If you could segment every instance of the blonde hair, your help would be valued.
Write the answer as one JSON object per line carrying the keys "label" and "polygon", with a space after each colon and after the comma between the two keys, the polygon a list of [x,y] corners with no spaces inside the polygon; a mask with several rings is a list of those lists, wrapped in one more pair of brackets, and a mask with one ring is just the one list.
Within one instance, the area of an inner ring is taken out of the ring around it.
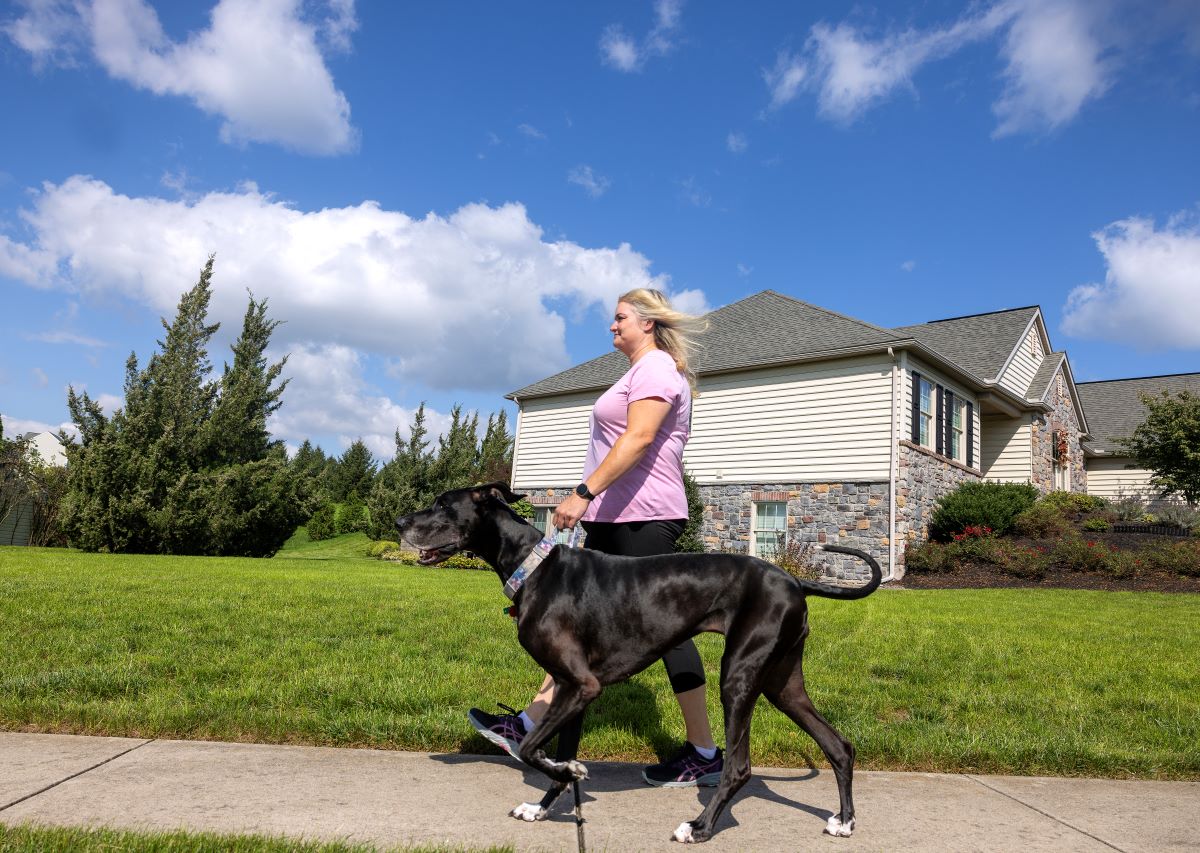
{"label": "blonde hair", "polygon": [[622,294],[617,300],[631,306],[641,321],[654,321],[653,331],[656,346],[670,355],[674,360],[677,368],[687,380],[693,396],[697,396],[697,377],[691,365],[699,347],[696,336],[708,329],[708,322],[704,319],[675,310],[665,294],[656,289],[638,288]]}

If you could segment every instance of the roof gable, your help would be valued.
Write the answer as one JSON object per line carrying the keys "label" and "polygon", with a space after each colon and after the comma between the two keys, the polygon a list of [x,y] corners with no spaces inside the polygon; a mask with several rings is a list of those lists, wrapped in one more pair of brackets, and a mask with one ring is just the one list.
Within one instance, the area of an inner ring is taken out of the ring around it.
{"label": "roof gable", "polygon": [[[978,377],[990,382],[998,379],[1016,349],[1024,341],[1027,329],[1041,311],[1036,305],[1027,307],[934,321],[927,323],[894,328],[893,332],[914,338]],[[1047,343],[1043,332],[1043,345]]]}

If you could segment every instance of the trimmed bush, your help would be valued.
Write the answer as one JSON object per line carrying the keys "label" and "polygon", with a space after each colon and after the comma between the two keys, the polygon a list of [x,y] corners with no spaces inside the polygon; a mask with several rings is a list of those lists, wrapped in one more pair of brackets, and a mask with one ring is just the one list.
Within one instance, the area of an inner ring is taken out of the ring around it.
{"label": "trimmed bush", "polygon": [[1044,548],[1022,546],[1006,541],[999,541],[993,550],[992,555],[993,562],[1003,572],[1018,578],[1039,580],[1044,578],[1052,563],[1052,558]]}
{"label": "trimmed bush", "polygon": [[1111,525],[1108,520],[1102,517],[1093,517],[1085,520],[1082,525],[1083,529],[1090,532],[1104,532],[1109,530]]}
{"label": "trimmed bush", "polygon": [[461,552],[451,556],[437,566],[441,568],[464,570],[473,570],[492,571],[492,567],[483,560],[467,552]]}
{"label": "trimmed bush", "polygon": [[1078,492],[1052,491],[1040,499],[1039,503],[1045,503],[1053,506],[1065,513],[1076,514],[1098,512],[1108,507],[1108,502],[1102,498]]}
{"label": "trimmed bush", "polygon": [[1058,507],[1051,503],[1040,501],[1033,506],[1016,516],[1013,522],[1013,529],[1021,535],[1033,538],[1046,538],[1060,536],[1066,533],[1069,527],[1069,522]]}
{"label": "trimmed bush", "polygon": [[311,541],[319,541],[329,539],[336,535],[335,508],[333,504],[327,503],[318,509],[309,521],[307,527],[308,534]]}
{"label": "trimmed bush", "polygon": [[387,540],[380,540],[370,544],[367,552],[369,556],[376,558],[382,558],[387,554],[398,552],[402,549],[398,542]]}
{"label": "trimmed bush", "polygon": [[905,553],[906,570],[914,572],[943,573],[952,572],[958,568],[957,563],[950,551],[949,546],[934,541],[917,544],[909,544]]}
{"label": "trimmed bush", "polygon": [[997,535],[1002,535],[1011,529],[1016,516],[1033,506],[1039,496],[1036,488],[1027,483],[966,482],[940,500],[933,514],[929,528],[930,538],[939,541],[946,541],[969,526],[988,527]]}

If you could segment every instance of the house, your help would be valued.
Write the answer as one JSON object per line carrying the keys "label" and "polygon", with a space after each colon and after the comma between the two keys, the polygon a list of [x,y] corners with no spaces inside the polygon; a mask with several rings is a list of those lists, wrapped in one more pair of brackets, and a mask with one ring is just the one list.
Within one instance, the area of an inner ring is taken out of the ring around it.
{"label": "house", "polygon": [[1083,405],[1090,415],[1091,434],[1084,446],[1088,471],[1087,488],[1089,493],[1111,500],[1133,496],[1152,505],[1170,499],[1150,485],[1151,472],[1136,465],[1116,439],[1129,436],[1145,417],[1145,409],[1140,399],[1142,394],[1157,395],[1164,391],[1174,395],[1184,390],[1200,397],[1200,373],[1173,375],[1080,383],[1077,388]]}
{"label": "house", "polygon": [[[29,545],[34,517],[34,503],[28,498],[23,498],[7,509],[0,521],[0,545]],[[20,437],[27,443],[27,451],[39,461],[44,464],[64,467],[67,463],[65,450],[55,435],[48,432],[27,432]]]}
{"label": "house", "polygon": [[[922,538],[937,499],[963,482],[984,479],[1032,483],[1041,490],[1084,491],[1088,485],[1084,445],[1091,433],[1066,354],[1052,349],[1040,308],[1032,306],[895,328],[880,327],[768,290],[710,312],[696,367],[700,384],[684,466],[698,483],[705,507],[702,535],[708,550],[769,554],[782,534],[800,541],[841,543],[874,553],[892,579],[903,576],[904,543]],[[512,481],[538,507],[552,507],[580,481],[588,439],[590,410],[597,397],[629,367],[626,357],[614,351],[508,394],[518,407]],[[830,563],[829,573],[840,578],[862,577],[861,562]]]}

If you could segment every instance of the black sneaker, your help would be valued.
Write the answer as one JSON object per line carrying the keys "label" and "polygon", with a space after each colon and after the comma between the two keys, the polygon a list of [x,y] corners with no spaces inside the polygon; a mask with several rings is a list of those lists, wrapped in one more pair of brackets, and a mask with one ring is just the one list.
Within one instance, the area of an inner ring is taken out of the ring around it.
{"label": "black sneaker", "polygon": [[643,771],[643,778],[649,785],[670,787],[714,786],[718,784],[723,768],[723,752],[719,747],[713,759],[704,759],[690,742],[686,742],[680,752],[666,762],[646,767]]}
{"label": "black sneaker", "polygon": [[528,733],[516,710],[506,705],[499,703],[497,704],[508,713],[497,715],[488,713],[476,708],[469,709],[468,716],[470,723],[482,736],[514,757],[518,757],[519,745]]}

